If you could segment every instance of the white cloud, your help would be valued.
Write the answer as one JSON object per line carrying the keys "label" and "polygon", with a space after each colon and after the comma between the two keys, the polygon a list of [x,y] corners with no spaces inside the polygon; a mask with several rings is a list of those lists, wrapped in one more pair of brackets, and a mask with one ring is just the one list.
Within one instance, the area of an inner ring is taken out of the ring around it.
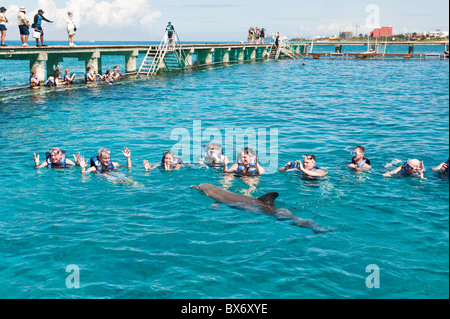
{"label": "white cloud", "polygon": [[50,20],[54,20],[56,28],[65,28],[66,23],[65,20],[68,11],[72,11],[74,15],[74,21],[78,27],[85,24],[96,25],[102,27],[106,27],[110,26],[115,28],[125,26],[142,26],[149,28],[155,19],[159,18],[162,14],[161,12],[152,10],[147,0],[135,0],[131,1],[127,0],[99,1],[93,0],[70,0],[65,3],[65,7],[58,8],[54,0],[38,0],[38,7],[35,11],[42,8],[45,12],[44,16]]}

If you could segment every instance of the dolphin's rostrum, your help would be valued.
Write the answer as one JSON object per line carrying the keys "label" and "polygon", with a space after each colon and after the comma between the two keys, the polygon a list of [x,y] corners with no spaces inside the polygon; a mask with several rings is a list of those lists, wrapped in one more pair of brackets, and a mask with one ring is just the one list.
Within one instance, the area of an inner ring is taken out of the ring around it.
{"label": "dolphin's rostrum", "polygon": [[278,219],[292,221],[292,224],[300,227],[311,228],[316,233],[323,233],[329,231],[329,229],[325,229],[312,220],[310,219],[302,219],[292,214],[289,210],[277,208],[273,203],[275,199],[280,195],[276,192],[270,192],[260,197],[256,198],[234,193],[211,184],[205,183],[198,185],[192,185],[191,188],[194,188],[220,203],[222,203],[234,208],[248,210],[246,211],[260,212],[277,217]]}

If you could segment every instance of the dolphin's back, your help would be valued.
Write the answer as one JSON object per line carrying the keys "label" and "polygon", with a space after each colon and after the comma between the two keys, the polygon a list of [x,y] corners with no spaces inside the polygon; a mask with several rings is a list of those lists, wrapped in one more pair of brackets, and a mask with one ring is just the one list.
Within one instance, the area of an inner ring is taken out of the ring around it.
{"label": "dolphin's back", "polygon": [[271,192],[264,195],[258,198],[254,198],[244,195],[231,192],[232,191],[225,190],[217,186],[210,184],[201,184],[197,186],[209,197],[219,202],[226,204],[236,204],[241,203],[254,205],[264,210],[274,209],[273,202],[279,195],[279,194],[275,192]]}

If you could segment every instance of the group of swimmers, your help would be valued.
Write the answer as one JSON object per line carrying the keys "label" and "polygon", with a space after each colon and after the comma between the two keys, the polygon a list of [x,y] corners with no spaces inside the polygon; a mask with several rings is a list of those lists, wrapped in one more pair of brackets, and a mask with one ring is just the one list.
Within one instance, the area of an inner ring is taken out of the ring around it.
{"label": "group of swimmers", "polygon": [[[34,154],[35,168],[47,167],[54,168],[63,168],[69,165],[80,166],[82,174],[93,172],[101,173],[114,171],[122,165],[111,160],[111,151],[105,148],[99,149],[97,155],[91,158],[89,164],[81,154],[73,155],[74,161],[66,157],[66,152],[59,148],[55,147],[48,151],[44,162],[40,164],[39,155]],[[221,144],[211,143],[204,147],[200,164],[218,168],[222,168],[224,172],[237,174],[241,176],[251,176],[264,174],[265,170],[258,162],[258,157],[251,148],[245,148],[239,152],[236,163],[228,167],[229,162],[228,158],[224,156]],[[298,160],[288,162],[285,166],[279,169],[280,172],[287,171],[296,171],[306,178],[319,178],[328,174],[328,172],[316,166],[316,157],[312,154],[308,154],[302,156],[302,161]],[[409,159],[404,164],[389,172],[384,173],[383,176],[387,177],[392,176],[408,176],[424,178],[425,168],[423,162],[416,159]],[[156,168],[160,168],[166,170],[180,170],[183,164],[180,157],[175,155],[175,153],[169,150],[164,152],[161,161],[153,166],[148,160],[144,160],[143,164],[146,171],[150,171]],[[363,146],[357,146],[351,151],[352,161],[346,165],[354,171],[366,171],[372,169],[371,163],[369,159],[365,157],[365,151]],[[431,169],[437,171],[448,177],[449,173],[449,160],[446,161]],[[131,155],[131,151],[125,146],[123,152],[127,162],[126,168],[132,168]]]}
{"label": "group of swimmers", "polygon": [[264,44],[265,34],[265,29],[256,27],[257,28],[250,27],[250,28],[248,31],[248,39],[249,43],[253,44]]}
{"label": "group of swimmers", "polygon": [[[115,81],[124,77],[124,75],[119,72],[119,67],[117,66],[114,67],[112,72],[108,69],[104,75],[100,75],[97,70],[96,70],[90,66],[86,67],[85,80],[86,84],[93,84],[103,82],[109,85],[115,84]],[[63,78],[60,71],[55,72],[55,76],[50,76],[47,80],[43,86],[48,87],[52,87],[72,85],[74,81],[76,74],[71,74],[69,69],[65,69],[65,74]],[[38,78],[36,70],[32,70],[31,75],[29,81],[31,88],[36,88],[41,86],[41,83]]]}

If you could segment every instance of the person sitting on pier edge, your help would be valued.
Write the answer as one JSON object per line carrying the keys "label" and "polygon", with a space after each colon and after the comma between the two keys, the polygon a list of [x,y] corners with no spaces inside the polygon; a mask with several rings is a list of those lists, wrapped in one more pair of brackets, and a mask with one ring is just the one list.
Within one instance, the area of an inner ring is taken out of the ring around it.
{"label": "person sitting on pier edge", "polygon": [[236,173],[242,176],[251,176],[258,175],[266,173],[265,172],[264,168],[259,164],[257,156],[251,148],[245,148],[238,154],[237,163],[233,164],[229,169],[228,167],[229,161],[226,155],[223,160],[224,166],[223,171],[229,173]]}
{"label": "person sitting on pier edge", "polygon": [[449,162],[449,158],[446,163],[445,161],[436,167],[432,168],[432,171],[438,171],[444,176],[448,177],[449,175],[449,166],[450,168]]}
{"label": "person sitting on pier edge", "polygon": [[384,173],[383,176],[388,177],[394,176],[416,177],[420,177],[421,179],[425,179],[424,177],[424,173],[426,170],[423,164],[423,161],[419,161],[418,159],[408,159],[404,164],[389,172]]}
{"label": "person sitting on pier edge", "polygon": [[144,160],[143,163],[145,170],[148,171],[152,170],[158,167],[159,167],[167,171],[176,170],[180,170],[181,166],[182,166],[180,157],[175,155],[173,151],[168,150],[163,153],[163,156],[160,163],[155,165],[152,167],[148,160]]}
{"label": "person sitting on pier edge", "polygon": [[0,7],[0,23],[1,41],[1,46],[6,46],[6,44],[4,42],[6,35],[7,28],[6,27],[6,23],[8,23],[8,19],[6,18],[5,13],[8,10],[4,7]]}
{"label": "person sitting on pier edge", "polygon": [[285,171],[290,171],[294,170],[297,171],[301,171],[303,177],[323,177],[329,173],[315,166],[316,162],[316,158],[313,154],[303,155],[303,162],[297,160],[297,161],[288,162],[285,166],[279,169],[280,172]]}
{"label": "person sitting on pier edge", "polygon": [[85,80],[87,84],[91,84],[96,83],[96,79],[95,75],[91,66],[87,66],[89,67],[86,67]]}
{"label": "person sitting on pier edge", "polygon": [[[42,46],[48,46],[44,44],[44,33],[42,27],[42,20],[43,20],[47,22],[52,23],[55,21],[51,21],[47,19],[43,16],[44,11],[41,9],[39,9],[37,14],[34,17],[34,22],[32,26],[32,29],[33,27],[35,31],[40,32],[40,38]],[[36,46],[39,47],[39,38],[36,38]]]}
{"label": "person sitting on pier edge", "polygon": [[24,7],[20,7],[19,12],[17,17],[18,21],[18,25],[19,29],[20,37],[22,44],[23,48],[28,46],[27,42],[29,37],[29,23],[26,18],[26,8]]}
{"label": "person sitting on pier edge", "polygon": [[169,44],[172,44],[173,43],[173,39],[172,39],[173,37],[174,27],[169,20],[167,27],[166,26],[166,30],[168,34]]}
{"label": "person sitting on pier edge", "polygon": [[[90,167],[86,170],[88,164],[85,160],[83,156],[79,160],[80,165],[82,174],[93,172],[105,173],[106,172],[114,171],[122,165],[116,162],[112,162],[110,157],[111,151],[105,148],[100,148],[98,151],[98,155],[91,158],[90,161]],[[132,167],[131,158],[131,154],[130,150],[126,147],[124,147],[124,151],[122,151],[123,155],[127,158],[127,168],[131,169]]]}
{"label": "person sitting on pier edge", "polygon": [[113,79],[116,80],[124,77],[122,73],[119,72],[119,68],[118,66],[114,66],[112,76]]}
{"label": "person sitting on pier edge", "polygon": [[65,85],[69,85],[73,84],[73,82],[75,78],[76,74],[70,75],[70,69],[66,68],[68,69],[65,69],[64,83]]}
{"label": "person sitting on pier edge", "polygon": [[31,89],[32,88],[39,87],[40,85],[40,81],[38,79],[37,74],[36,76],[37,72],[36,70],[31,70],[31,75],[29,80]]}
{"label": "person sitting on pier edge", "polygon": [[33,154],[34,156],[35,168],[49,167],[50,168],[65,168],[69,165],[77,166],[80,162],[80,155],[78,152],[77,156],[73,155],[75,163],[66,157],[66,152],[57,147],[54,147],[47,152],[46,153],[46,159],[41,165],[39,162],[39,155]]}
{"label": "person sitting on pier edge", "polygon": [[346,165],[348,166],[348,167],[353,169],[356,171],[370,170],[372,168],[370,165],[370,161],[369,159],[364,157],[364,151],[365,153],[364,147],[360,146],[356,146],[353,151],[351,151],[352,158],[352,162]]}

